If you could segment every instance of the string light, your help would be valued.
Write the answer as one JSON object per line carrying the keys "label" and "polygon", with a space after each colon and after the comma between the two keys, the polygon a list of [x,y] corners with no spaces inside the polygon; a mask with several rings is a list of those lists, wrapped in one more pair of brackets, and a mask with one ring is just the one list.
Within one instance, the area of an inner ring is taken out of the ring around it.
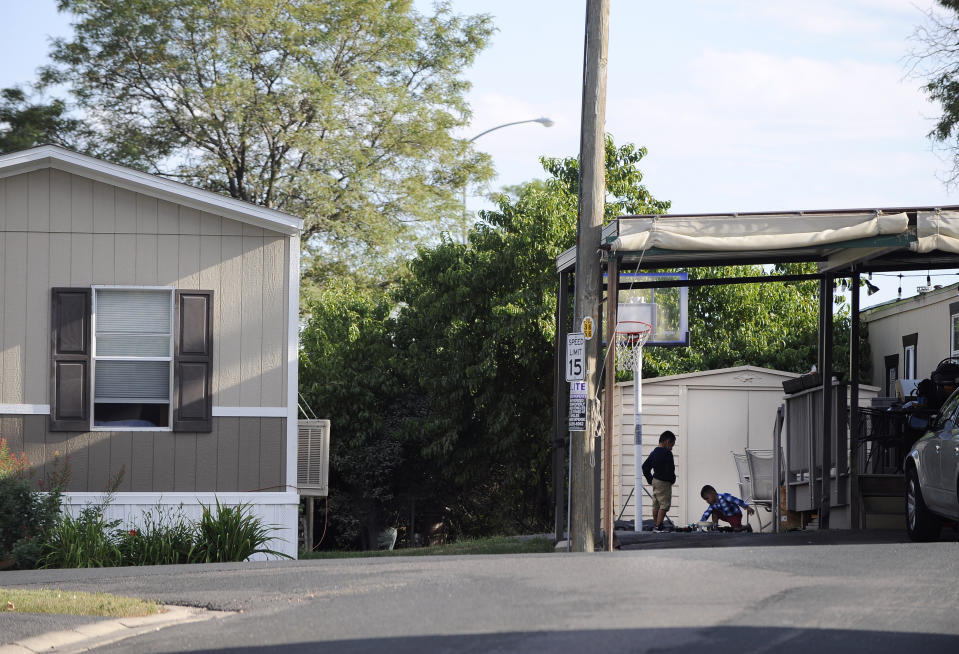
{"label": "string light", "polygon": [[873,275],[881,277],[899,277],[910,278],[930,276],[933,277],[951,277],[955,275],[959,275],[959,273],[939,273],[928,275],[923,275],[920,273],[915,274],[903,273],[889,273],[877,272],[875,273],[869,273],[869,277],[871,280]]}

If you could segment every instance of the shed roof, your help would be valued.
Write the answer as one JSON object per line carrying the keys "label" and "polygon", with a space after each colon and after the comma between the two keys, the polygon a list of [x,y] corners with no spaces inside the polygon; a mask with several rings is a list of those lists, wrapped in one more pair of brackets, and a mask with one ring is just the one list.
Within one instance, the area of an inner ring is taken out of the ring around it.
{"label": "shed roof", "polygon": [[747,365],[733,367],[692,372],[648,378],[644,378],[642,382],[644,387],[650,384],[688,383],[694,380],[707,384],[710,378],[728,377],[732,375],[737,375],[743,377],[738,382],[744,384],[767,379],[769,377],[777,377],[783,379],[790,379],[801,376],[797,373]]}
{"label": "shed roof", "polygon": [[[735,382],[735,386],[741,386],[746,389],[753,387],[762,390],[773,387],[780,388],[778,383],[774,385],[769,383],[774,379],[785,380],[800,377],[799,373],[766,368],[750,365],[742,365],[733,367],[700,371],[642,379],[642,384],[644,388],[651,385],[661,384],[668,385],[673,384],[693,386],[701,386],[724,387],[733,385],[725,382]],[[878,391],[880,387],[860,384],[860,389],[872,391]],[[632,381],[616,382],[617,385],[631,385]]]}
{"label": "shed roof", "polygon": [[0,156],[0,178],[7,177],[45,168],[53,168],[120,187],[134,192],[179,204],[287,235],[297,235],[303,228],[303,219],[285,213],[190,186],[182,183],[101,160],[54,145],[44,145]]}

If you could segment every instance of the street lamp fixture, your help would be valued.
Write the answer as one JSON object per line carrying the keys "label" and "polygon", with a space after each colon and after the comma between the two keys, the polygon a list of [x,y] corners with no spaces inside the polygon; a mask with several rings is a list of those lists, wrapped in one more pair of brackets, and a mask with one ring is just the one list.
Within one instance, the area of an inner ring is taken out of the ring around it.
{"label": "street lamp fixture", "polygon": [[493,131],[510,126],[528,123],[538,123],[546,127],[550,127],[554,125],[554,121],[547,117],[540,117],[540,118],[517,121],[505,123],[486,130],[470,138],[468,142],[473,142],[479,138]]}
{"label": "street lamp fixture", "polygon": [[[554,121],[547,117],[540,117],[538,118],[504,123],[491,128],[477,134],[468,140],[468,144],[489,133],[506,127],[529,123],[538,123],[548,128],[554,125]],[[467,194],[467,187],[464,182],[463,189],[463,243],[466,243],[467,239],[468,225],[467,227],[468,213],[466,204]]]}

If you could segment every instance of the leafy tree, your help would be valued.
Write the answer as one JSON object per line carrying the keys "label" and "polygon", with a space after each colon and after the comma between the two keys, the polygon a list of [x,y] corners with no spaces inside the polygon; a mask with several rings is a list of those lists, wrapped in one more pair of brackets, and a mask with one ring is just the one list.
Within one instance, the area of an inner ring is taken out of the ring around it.
{"label": "leafy tree", "polygon": [[304,218],[310,276],[321,279],[328,271],[352,270],[375,280],[395,270],[395,260],[418,238],[435,234],[462,213],[456,189],[489,176],[489,160],[450,133],[468,122],[469,112],[464,95],[469,85],[460,75],[487,42],[493,30],[489,16],[455,16],[447,2],[439,2],[433,15],[420,15],[409,0],[139,0],[58,0],[58,8],[75,16],[72,38],[55,40],[44,82],[67,84],[99,134],[99,152],[107,158]]}
{"label": "leafy tree", "polygon": [[[512,195],[500,195],[497,210],[484,213],[466,245],[447,240],[434,248],[421,250],[395,295],[402,307],[395,324],[398,367],[415,375],[408,383],[429,403],[424,417],[411,419],[410,432],[419,444],[421,455],[436,466],[435,487],[448,514],[461,532],[476,534],[514,530],[542,530],[551,525],[551,489],[552,409],[556,291],[555,256],[575,243],[578,175],[576,158],[542,160],[550,178],[515,188]],[[630,144],[618,148],[609,137],[606,141],[608,185],[607,214],[663,212],[670,204],[654,200],[643,185],[637,165],[647,152]]]}
{"label": "leafy tree", "polygon": [[383,291],[359,288],[350,280],[329,281],[309,306],[309,317],[300,338],[300,389],[313,411],[331,420],[330,481],[330,540],[341,548],[373,544],[380,521],[389,519],[388,511],[393,502],[403,467],[407,465],[398,428],[403,390],[392,366],[393,350],[390,314],[392,303]]}
{"label": "leafy tree", "polygon": [[82,131],[82,123],[78,119],[69,117],[65,101],[55,99],[48,103],[32,102],[24,90],[17,87],[0,89],[0,153],[5,153],[45,144],[67,145],[75,142]]}
{"label": "leafy tree", "polygon": [[933,141],[941,144],[952,153],[953,167],[947,181],[954,184],[959,178],[959,0],[936,0],[943,11],[931,9],[926,12],[927,23],[918,27],[912,36],[918,45],[911,58],[912,72],[927,80],[923,88],[928,98],[939,105],[942,112],[935,125],[928,135]]}

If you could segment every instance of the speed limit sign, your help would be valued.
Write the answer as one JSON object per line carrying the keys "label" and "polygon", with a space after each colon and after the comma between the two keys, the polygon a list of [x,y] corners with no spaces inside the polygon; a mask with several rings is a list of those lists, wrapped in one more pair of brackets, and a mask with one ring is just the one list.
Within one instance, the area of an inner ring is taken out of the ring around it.
{"label": "speed limit sign", "polygon": [[567,336],[566,359],[566,381],[570,382],[575,381],[581,381],[585,379],[585,337],[583,333],[569,333]]}

